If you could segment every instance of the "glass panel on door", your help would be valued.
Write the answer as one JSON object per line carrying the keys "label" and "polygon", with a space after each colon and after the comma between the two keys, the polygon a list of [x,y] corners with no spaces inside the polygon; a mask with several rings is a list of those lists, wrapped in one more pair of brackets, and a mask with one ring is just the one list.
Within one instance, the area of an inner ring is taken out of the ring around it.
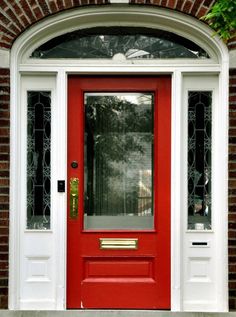
{"label": "glass panel on door", "polygon": [[154,95],[151,93],[129,93],[125,92],[109,93],[84,93],[85,115],[85,137],[84,162],[85,166],[84,185],[84,229],[153,229],[153,155],[154,127],[153,129]]}

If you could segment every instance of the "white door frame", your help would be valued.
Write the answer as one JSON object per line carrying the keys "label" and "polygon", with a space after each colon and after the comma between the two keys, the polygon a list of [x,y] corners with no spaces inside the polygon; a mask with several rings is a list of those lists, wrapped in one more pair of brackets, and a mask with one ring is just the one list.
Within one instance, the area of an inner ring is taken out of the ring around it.
{"label": "white door frame", "polygon": [[[228,83],[228,52],[224,44],[216,37],[212,37],[212,31],[205,25],[197,20],[179,13],[158,8],[121,5],[112,5],[105,7],[80,8],[77,10],[67,11],[44,20],[23,33],[14,43],[11,54],[11,117],[10,224],[10,264],[9,305],[10,309],[65,309],[66,263],[66,194],[57,193],[55,183],[57,179],[66,179],[67,153],[67,74],[172,74],[172,119],[171,212],[171,311],[191,310],[196,311],[228,311],[227,282],[227,217],[228,139],[228,89],[224,83]],[[205,83],[201,76],[208,78],[208,87],[216,92],[215,102],[220,105],[214,108],[215,127],[213,137],[216,141],[213,155],[218,158],[214,162],[214,179],[216,183],[214,191],[217,204],[214,214],[214,246],[213,257],[222,260],[222,266],[217,272],[218,276],[215,285],[215,297],[208,306],[210,299],[195,302],[186,299],[185,287],[188,268],[184,268],[184,259],[189,257],[187,245],[189,233],[196,239],[205,239],[206,233],[191,233],[186,231],[185,221],[186,217],[186,194],[184,190],[186,183],[184,176],[186,159],[182,156],[187,144],[182,141],[184,139],[183,120],[186,107],[184,96],[188,82],[195,84],[200,89],[205,89]],[[211,55],[211,60],[156,60],[142,61],[60,60],[37,60],[33,62],[29,57],[30,53],[42,43],[60,34],[77,29],[100,25],[105,26],[113,26],[117,25],[159,28],[187,37],[205,49]],[[25,136],[22,130],[25,126],[25,95],[21,92],[30,89],[45,89],[48,87],[54,93],[53,106],[54,115],[52,125],[54,157],[57,164],[52,173],[52,228],[48,231],[25,230],[25,178],[23,174],[25,170]],[[31,283],[28,288],[25,265],[33,265],[35,260],[51,272],[48,283],[43,283],[42,279]],[[36,254],[30,248],[30,240],[40,244],[40,240],[52,247],[46,255],[42,247]],[[47,301],[35,293],[39,284],[47,288],[50,295]],[[212,75],[218,76],[211,86]],[[32,297],[24,290],[32,290]]]}

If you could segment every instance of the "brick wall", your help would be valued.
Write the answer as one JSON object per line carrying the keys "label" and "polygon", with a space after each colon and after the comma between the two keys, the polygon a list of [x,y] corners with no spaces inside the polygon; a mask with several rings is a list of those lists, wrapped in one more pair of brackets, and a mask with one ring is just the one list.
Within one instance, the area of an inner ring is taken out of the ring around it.
{"label": "brick wall", "polygon": [[9,206],[9,129],[9,119],[10,117],[9,108],[10,94],[9,96],[10,84],[10,73],[8,69],[0,69],[0,308],[7,308],[8,282],[8,250]]}
{"label": "brick wall", "polygon": [[[7,308],[8,280],[8,234],[9,212],[9,104],[10,100],[9,93],[9,69],[0,69],[0,308]],[[27,28],[43,18],[61,11],[85,5],[93,4],[108,4],[110,0],[0,0],[0,49],[9,50],[17,37]],[[229,156],[229,284],[230,306],[231,310],[236,310],[236,69],[230,71],[230,107],[229,111],[230,115]],[[129,0],[132,5],[155,5],[183,12],[192,16],[199,18],[205,14],[216,0]],[[229,43],[229,49],[236,48],[236,38]]]}
{"label": "brick wall", "polygon": [[229,302],[231,310],[236,309],[236,69],[230,69],[230,77],[229,100],[229,118],[230,122],[229,139],[229,234],[229,296]]}

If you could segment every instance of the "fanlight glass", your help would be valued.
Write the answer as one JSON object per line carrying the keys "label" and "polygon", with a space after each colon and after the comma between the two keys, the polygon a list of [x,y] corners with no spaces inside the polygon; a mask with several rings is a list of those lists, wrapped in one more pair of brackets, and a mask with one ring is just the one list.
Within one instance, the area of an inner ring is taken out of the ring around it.
{"label": "fanlight glass", "polygon": [[152,59],[161,58],[165,59],[172,58],[178,58],[205,59],[209,58],[208,53],[196,44],[187,39],[170,32],[159,30],[143,28],[125,27],[109,27],[105,28],[94,28],[74,31],[57,37],[45,43],[33,51],[30,58],[46,59],[61,58],[94,59],[96,58],[103,59],[111,59],[118,54],[122,54],[127,59]]}

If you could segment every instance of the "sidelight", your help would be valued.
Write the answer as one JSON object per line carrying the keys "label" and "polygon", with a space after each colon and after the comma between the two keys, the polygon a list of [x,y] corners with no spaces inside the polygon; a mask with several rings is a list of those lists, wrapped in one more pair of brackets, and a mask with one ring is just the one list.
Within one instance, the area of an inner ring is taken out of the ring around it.
{"label": "sidelight", "polygon": [[211,127],[212,109],[212,91],[189,91],[188,94],[188,229],[193,230],[207,230],[211,229],[211,143],[212,125]]}
{"label": "sidelight", "polygon": [[27,96],[28,105],[27,112],[27,229],[50,229],[50,219],[51,197],[51,116],[51,93],[47,91],[28,91]]}

